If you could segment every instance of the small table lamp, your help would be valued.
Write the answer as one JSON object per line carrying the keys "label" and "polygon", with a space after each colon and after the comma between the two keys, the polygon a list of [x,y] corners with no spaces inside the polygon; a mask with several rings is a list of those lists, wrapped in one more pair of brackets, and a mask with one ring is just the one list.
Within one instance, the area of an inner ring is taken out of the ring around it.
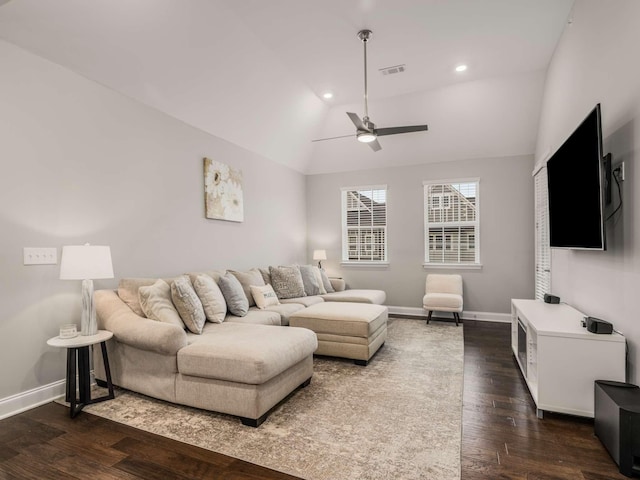
{"label": "small table lamp", "polygon": [[98,332],[93,294],[93,279],[109,279],[114,277],[110,250],[110,246],[94,246],[87,244],[80,246],[63,246],[60,271],[60,279],[67,280],[82,280],[82,297],[83,307],[81,323],[81,335],[94,335]]}
{"label": "small table lamp", "polygon": [[326,254],[326,250],[314,250],[313,255],[313,260],[318,260],[318,268],[322,268],[321,264],[321,260],[326,260],[327,258]]}

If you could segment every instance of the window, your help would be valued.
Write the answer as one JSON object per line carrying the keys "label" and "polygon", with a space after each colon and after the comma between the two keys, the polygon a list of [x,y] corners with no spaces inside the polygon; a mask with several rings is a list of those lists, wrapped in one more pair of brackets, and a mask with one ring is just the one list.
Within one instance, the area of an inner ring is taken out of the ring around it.
{"label": "window", "polygon": [[425,234],[425,265],[455,265],[480,266],[479,245],[479,180],[465,180],[463,181],[452,181],[424,182],[424,212]]}
{"label": "window", "polygon": [[349,187],[342,189],[342,214],[343,247],[342,262],[365,263],[371,262],[378,263],[387,263],[387,191],[386,186]]}
{"label": "window", "polygon": [[548,212],[548,201],[547,174],[546,165],[539,170],[534,174],[535,196],[535,298],[542,300],[545,293],[550,293],[551,280],[550,276],[551,266],[551,255],[549,237]]}

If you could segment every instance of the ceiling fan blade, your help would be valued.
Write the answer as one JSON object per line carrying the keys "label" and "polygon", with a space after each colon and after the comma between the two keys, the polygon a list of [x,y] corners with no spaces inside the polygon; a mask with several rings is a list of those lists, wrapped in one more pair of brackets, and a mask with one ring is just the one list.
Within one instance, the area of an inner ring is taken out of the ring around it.
{"label": "ceiling fan blade", "polygon": [[354,113],[350,112],[346,112],[347,114],[358,130],[360,130],[371,131],[364,124],[360,118]]}
{"label": "ceiling fan blade", "polygon": [[428,131],[428,125],[417,125],[413,126],[405,126],[397,127],[379,128],[375,129],[376,136],[381,136],[399,134],[416,132],[423,131]]}
{"label": "ceiling fan blade", "polygon": [[370,146],[373,151],[377,151],[381,150],[381,146],[378,141],[377,139],[373,141],[368,143],[369,147]]}
{"label": "ceiling fan blade", "polygon": [[338,139],[342,138],[353,137],[357,136],[354,134],[351,134],[347,135],[333,137],[330,137],[319,139],[312,140],[312,142],[318,142],[328,140]]}

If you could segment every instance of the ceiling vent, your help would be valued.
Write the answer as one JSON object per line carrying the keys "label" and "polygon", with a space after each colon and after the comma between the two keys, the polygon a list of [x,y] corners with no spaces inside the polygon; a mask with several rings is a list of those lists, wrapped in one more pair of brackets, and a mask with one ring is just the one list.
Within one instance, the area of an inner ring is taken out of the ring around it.
{"label": "ceiling vent", "polygon": [[383,74],[381,75],[388,75],[401,73],[405,71],[406,67],[405,63],[400,65],[392,66],[383,68],[378,70]]}

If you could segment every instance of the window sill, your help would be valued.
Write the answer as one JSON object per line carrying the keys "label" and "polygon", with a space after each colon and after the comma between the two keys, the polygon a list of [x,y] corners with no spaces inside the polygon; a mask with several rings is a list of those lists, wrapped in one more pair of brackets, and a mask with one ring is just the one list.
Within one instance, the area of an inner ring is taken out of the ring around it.
{"label": "window sill", "polygon": [[377,262],[355,261],[343,261],[340,265],[344,267],[368,267],[366,268],[375,267],[379,267],[386,268],[389,266],[389,262]]}
{"label": "window sill", "polygon": [[447,264],[427,263],[423,263],[423,269],[448,269],[471,270],[478,270],[482,269],[482,264]]}

